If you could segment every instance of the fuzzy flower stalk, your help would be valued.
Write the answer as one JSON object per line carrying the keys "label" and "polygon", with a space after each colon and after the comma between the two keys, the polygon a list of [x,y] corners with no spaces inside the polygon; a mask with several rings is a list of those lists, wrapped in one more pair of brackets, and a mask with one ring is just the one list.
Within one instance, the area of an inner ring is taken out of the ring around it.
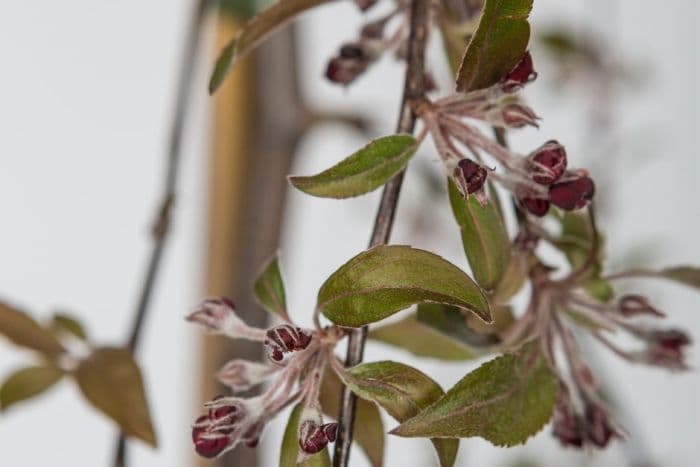
{"label": "fuzzy flower stalk", "polygon": [[341,335],[336,329],[320,330],[305,329],[288,322],[265,329],[250,327],[236,314],[233,302],[225,298],[215,298],[206,300],[187,316],[187,320],[201,325],[212,333],[221,334],[234,339],[244,339],[259,342],[265,347],[268,362],[262,363],[236,359],[225,364],[217,374],[218,380],[235,394],[262,384],[267,384],[263,394],[253,397],[217,396],[205,405],[207,413],[197,418],[192,427],[192,438],[196,452],[206,458],[218,457],[242,443],[250,447],[256,446],[267,422],[291,404],[304,401],[305,406],[299,425],[300,460],[316,453],[335,440],[337,424],[323,422],[318,400],[321,379],[327,363],[328,357]]}

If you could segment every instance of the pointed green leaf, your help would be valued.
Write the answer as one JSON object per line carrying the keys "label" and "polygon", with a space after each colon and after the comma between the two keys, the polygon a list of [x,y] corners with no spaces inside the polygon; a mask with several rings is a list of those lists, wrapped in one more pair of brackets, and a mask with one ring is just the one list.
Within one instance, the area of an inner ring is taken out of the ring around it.
{"label": "pointed green leaf", "polygon": [[19,370],[8,377],[0,388],[0,410],[5,410],[13,404],[32,398],[44,392],[53,386],[62,378],[63,374],[62,370],[52,365],[44,365],[42,366],[28,367]]}
{"label": "pointed green leaf", "polygon": [[[445,393],[440,386],[428,376],[414,368],[400,363],[389,361],[382,361],[362,364],[356,366],[348,370],[347,374],[343,376],[344,382],[360,398],[374,402],[382,407],[397,421],[402,422],[416,415],[423,409],[442,397]],[[454,463],[459,445],[456,440],[440,439],[432,439],[442,467],[451,467]]]}
{"label": "pointed green leaf", "polygon": [[213,94],[230,72],[235,62],[258,45],[267,35],[301,12],[312,8],[327,2],[329,0],[281,0],[267,8],[251,19],[221,52],[217,61],[209,83],[209,92]]}
{"label": "pointed green leaf", "polygon": [[411,314],[403,320],[371,330],[368,337],[406,350],[417,356],[457,361],[474,359],[477,355],[472,350],[458,341],[441,333],[432,327],[420,322],[415,314]]}
{"label": "pointed green leaf", "polygon": [[489,304],[482,290],[461,270],[441,257],[426,251],[398,245],[381,245],[357,255],[331,275],[321,287],[318,294],[317,306],[328,319],[341,326],[357,327],[378,321],[414,304],[426,302],[445,303],[471,311],[487,322],[491,321]]}
{"label": "pointed green leaf", "polygon": [[542,428],[550,419],[554,408],[556,393],[556,378],[540,355],[538,346],[530,343],[514,354],[506,354],[488,362],[463,378],[440,399],[395,429],[392,434],[408,437],[465,437],[480,436],[499,446],[511,446],[523,443]]}
{"label": "pointed green leaf", "polygon": [[41,352],[48,355],[57,355],[63,353],[65,350],[58,340],[48,331],[44,329],[33,319],[26,313],[10,306],[0,301],[0,334],[4,335],[16,344],[31,349]]}
{"label": "pointed green leaf", "polygon": [[657,274],[661,277],[678,282],[684,285],[698,289],[700,289],[700,268],[691,266],[678,266],[663,269]]}
{"label": "pointed green leaf", "polygon": [[259,303],[266,309],[271,312],[279,315],[288,320],[286,298],[284,284],[281,274],[279,264],[279,259],[276,254],[267,264],[262,272],[259,276],[254,285],[254,290],[255,296]]}
{"label": "pointed green leaf", "polygon": [[406,165],[415,152],[419,144],[411,135],[392,135],[377,139],[334,166],[316,175],[307,177],[292,176],[289,181],[298,189],[313,196],[333,198],[346,198],[356,196],[370,192],[383,185]]}
{"label": "pointed green leaf", "polygon": [[105,347],[96,349],[89,357],[81,362],[76,371],[75,376],[78,384],[83,394],[89,402],[119,425],[125,435],[138,438],[155,447],[156,443],[156,436],[152,425],[142,379],[141,372],[130,351],[126,349]]}
{"label": "pointed green leaf", "polygon": [[87,334],[83,325],[75,317],[62,313],[55,313],[52,320],[51,327],[55,332],[61,332],[70,334],[82,340],[87,340]]}
{"label": "pointed green leaf", "polygon": [[479,354],[483,353],[486,349],[500,344],[500,340],[497,336],[476,333],[468,324],[468,318],[460,309],[447,305],[432,303],[418,305],[417,316],[418,321],[434,329],[445,336],[463,344],[472,349],[475,354],[479,348]]}
{"label": "pointed green leaf", "polygon": [[[385,437],[384,425],[377,407],[374,403],[358,399],[356,405],[355,421],[353,433],[353,438],[366,454],[373,467],[382,467]],[[334,371],[325,371],[319,396],[323,413],[337,420],[340,412],[340,395],[343,387],[342,383]]]}
{"label": "pointed green leaf", "polygon": [[304,408],[304,403],[298,403],[294,408],[290,415],[287,425],[284,432],[280,456],[279,467],[331,467],[330,458],[327,448],[314,455],[311,456],[301,463],[297,463],[299,452],[299,420]]}
{"label": "pointed green leaf", "polygon": [[506,75],[516,65],[527,49],[530,33],[530,26],[528,22],[528,17],[532,7],[533,0],[486,0],[478,28],[467,46],[457,77],[457,91],[465,92],[488,87],[496,83]]}
{"label": "pointed green leaf", "polygon": [[460,228],[464,250],[477,283],[486,290],[493,290],[499,283],[508,265],[510,253],[510,242],[504,225],[495,203],[490,202],[482,206],[476,198],[472,196],[465,200],[452,180],[448,180],[448,187],[450,202],[454,216]]}

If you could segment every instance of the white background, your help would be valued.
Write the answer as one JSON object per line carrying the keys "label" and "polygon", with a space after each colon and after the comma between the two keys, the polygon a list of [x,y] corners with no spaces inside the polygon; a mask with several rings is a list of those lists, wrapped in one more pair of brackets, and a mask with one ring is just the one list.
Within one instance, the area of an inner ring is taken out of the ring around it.
{"label": "white background", "polygon": [[[187,1],[38,0],[30,2],[0,1],[0,297],[45,318],[57,307],[82,315],[96,341],[119,344],[127,334],[148,242],[148,230],[156,199],[174,83],[189,6]],[[639,252],[655,264],[700,263],[697,140],[699,59],[694,47],[700,9],[690,0],[659,2],[618,1],[614,12],[605,11],[611,2],[537,0],[533,16],[535,31],[563,18],[578,31],[592,31],[612,55],[633,62],[645,82],[613,102],[619,151],[609,155],[602,143],[585,135],[586,111],[607,102],[600,94],[585,95],[582,87],[569,87],[554,95],[547,92],[547,66],[538,66],[542,76],[528,91],[528,101],[544,119],[540,130],[526,130],[512,141],[523,152],[554,136],[567,144],[572,165],[593,167],[595,177],[605,180],[598,194],[610,206],[604,227],[613,260]],[[157,452],[135,444],[133,466],[185,466],[190,458],[189,429],[197,383],[197,333],[187,327],[181,317],[199,298],[202,271],[207,115],[205,85],[208,62],[201,73],[191,121],[175,227],[140,354],[161,443]],[[631,368],[604,352],[594,352],[604,380],[634,416],[624,419],[632,437],[627,447],[673,466],[688,467],[700,464],[696,443],[700,425],[697,395],[700,385],[697,372],[671,376],[656,369]],[[112,455],[114,428],[84,403],[71,383],[65,382],[43,398],[0,415],[0,466],[108,466]],[[312,309],[317,287],[332,270],[365,247],[378,195],[374,194],[342,203],[311,198],[290,191],[282,249],[290,305],[302,322]],[[325,63],[341,41],[352,38],[362,17],[349,2],[321,8],[300,21],[304,90],[311,103],[320,108],[342,107],[371,113],[384,134],[392,130],[400,92],[401,68],[387,58],[347,92],[321,79]],[[426,207],[415,170],[409,173],[394,240],[433,249],[465,267],[455,230],[431,232],[436,222],[450,221],[446,206]],[[547,429],[524,449],[497,449],[480,440],[463,441],[459,465],[502,466],[523,455],[549,466],[589,461],[596,465],[624,466],[621,443],[600,458],[573,454],[554,447]],[[362,137],[338,126],[318,128],[303,141],[294,172],[307,174],[324,168],[363,144]],[[698,334],[698,294],[679,287],[644,284],[642,291],[652,293],[657,304],[668,311],[673,322]],[[431,465],[429,443],[391,438],[386,449],[391,465]],[[469,369],[463,364],[438,365],[424,359],[415,364],[449,387]],[[1,341],[0,374],[7,373],[32,357]],[[281,428],[275,425],[264,438],[265,465],[275,466]],[[407,355],[374,344],[368,348],[367,359],[394,358],[406,361]],[[429,144],[414,165],[436,163]],[[367,465],[360,455],[355,455],[354,466]],[[695,366],[698,353],[692,348],[689,361]]]}

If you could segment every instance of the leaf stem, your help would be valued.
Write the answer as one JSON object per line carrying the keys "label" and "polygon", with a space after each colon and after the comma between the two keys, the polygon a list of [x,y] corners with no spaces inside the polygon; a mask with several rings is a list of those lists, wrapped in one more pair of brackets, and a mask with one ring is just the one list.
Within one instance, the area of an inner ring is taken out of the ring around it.
{"label": "leaf stem", "polygon": [[[163,255],[171,224],[172,208],[175,202],[178,176],[181,161],[184,130],[196,65],[205,13],[208,9],[211,0],[197,0],[185,40],[179,79],[177,86],[175,105],[173,110],[164,170],[163,190],[152,229],[152,244],[146,265],[145,271],[128,341],[127,346],[132,352],[136,351],[159,273]],[[114,467],[125,467],[127,446],[124,434],[120,433],[117,442],[114,463]]]}
{"label": "leaf stem", "polygon": [[[412,103],[424,96],[424,58],[428,32],[427,22],[428,0],[411,0],[409,46],[403,96],[397,127],[397,133],[413,133],[417,116],[412,108]],[[370,247],[388,243],[394,219],[404,174],[403,169],[385,185],[379,205],[369,246]],[[338,433],[333,460],[333,467],[348,467],[355,417],[356,397],[345,385],[342,391]],[[362,361],[368,328],[365,326],[352,332],[349,337],[345,363],[348,367],[356,365]]]}

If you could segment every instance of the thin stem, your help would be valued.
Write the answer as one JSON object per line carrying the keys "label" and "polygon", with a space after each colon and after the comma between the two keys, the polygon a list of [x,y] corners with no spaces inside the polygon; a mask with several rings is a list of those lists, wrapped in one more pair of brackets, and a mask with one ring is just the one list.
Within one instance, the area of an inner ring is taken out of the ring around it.
{"label": "thin stem", "polygon": [[[180,167],[183,136],[190,95],[200,43],[201,32],[205,14],[211,0],[196,0],[194,12],[185,41],[181,67],[170,131],[168,149],[166,154],[163,190],[152,230],[152,246],[145,272],[127,346],[132,352],[136,351],[160,269],[171,223],[171,213],[176,197],[178,175]],[[125,467],[127,446],[124,434],[120,433],[118,438],[114,462],[115,467]]]}
{"label": "thin stem", "polygon": [[[422,98],[424,94],[424,58],[428,32],[427,23],[428,0],[411,0],[409,46],[403,96],[397,128],[398,133],[413,133],[416,120],[416,116],[411,106],[414,100]],[[370,248],[388,242],[392,227],[404,174],[403,171],[396,175],[385,185],[376,217],[371,239],[369,244]],[[348,467],[355,417],[356,397],[347,387],[343,387],[339,420],[339,428],[333,460],[333,467]],[[345,366],[355,366],[363,360],[364,346],[368,330],[366,326],[349,334]]]}

